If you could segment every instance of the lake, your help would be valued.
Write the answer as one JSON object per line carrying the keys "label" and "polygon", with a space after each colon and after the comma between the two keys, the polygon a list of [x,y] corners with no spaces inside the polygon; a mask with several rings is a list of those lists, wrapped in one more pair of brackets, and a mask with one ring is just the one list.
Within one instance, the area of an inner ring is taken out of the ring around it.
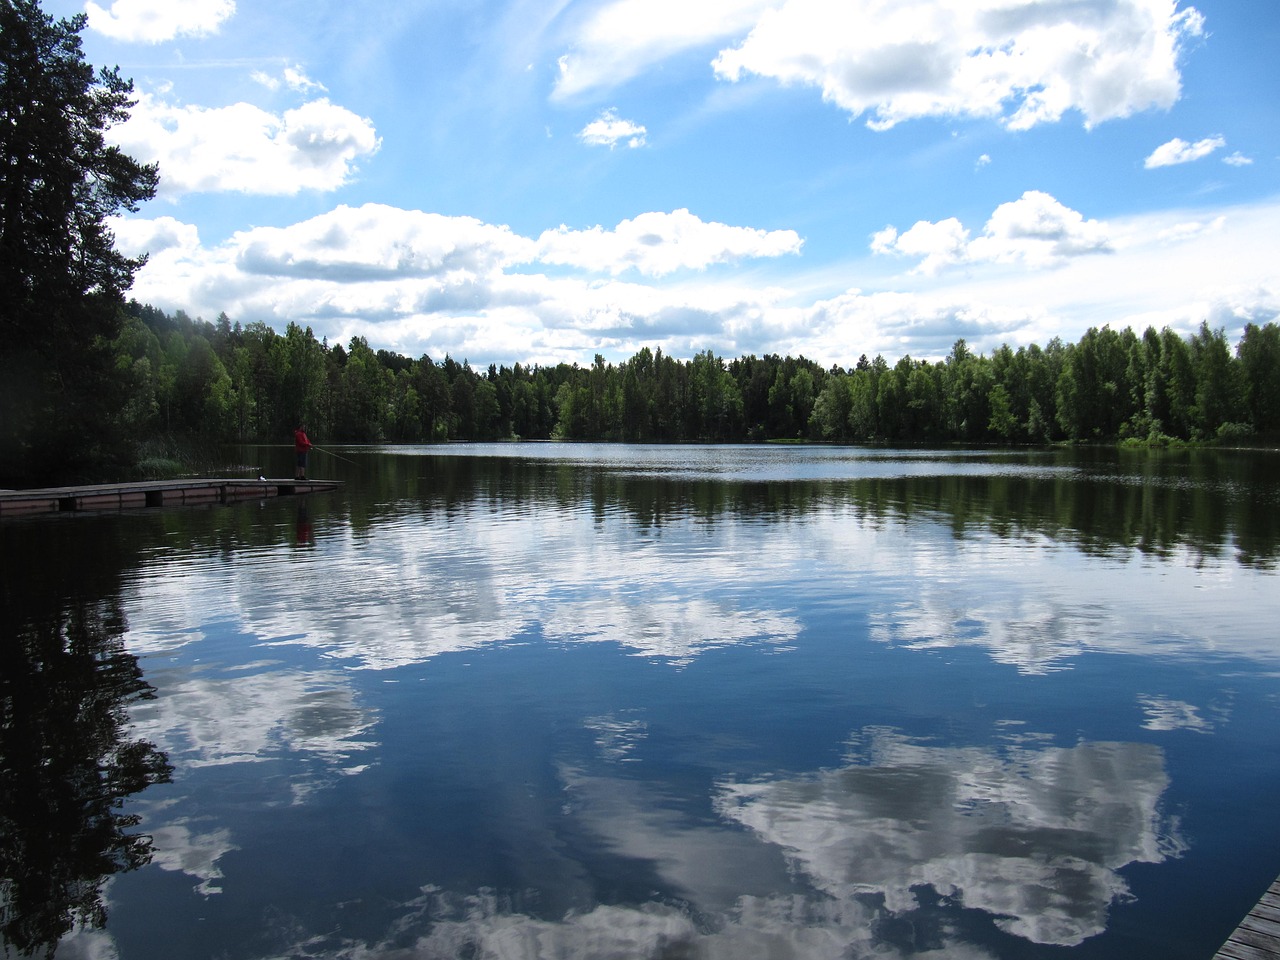
{"label": "lake", "polygon": [[[339,448],[313,455],[311,475],[345,480],[338,493],[219,506],[41,517],[0,522],[4,572],[0,768],[0,921],[12,953],[57,943],[57,958],[402,960],[413,958],[1209,958],[1280,871],[1280,454],[1274,451],[915,450],[814,446],[461,445]],[[290,449],[241,448],[236,459],[271,476],[290,476]]]}

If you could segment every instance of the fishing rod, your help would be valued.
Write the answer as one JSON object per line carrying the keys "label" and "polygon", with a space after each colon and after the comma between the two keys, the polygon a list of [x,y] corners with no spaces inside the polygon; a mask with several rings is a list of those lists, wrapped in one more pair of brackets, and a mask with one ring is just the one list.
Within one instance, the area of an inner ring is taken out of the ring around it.
{"label": "fishing rod", "polygon": [[313,444],[311,448],[325,454],[347,463],[354,465],[359,465],[354,461]]}

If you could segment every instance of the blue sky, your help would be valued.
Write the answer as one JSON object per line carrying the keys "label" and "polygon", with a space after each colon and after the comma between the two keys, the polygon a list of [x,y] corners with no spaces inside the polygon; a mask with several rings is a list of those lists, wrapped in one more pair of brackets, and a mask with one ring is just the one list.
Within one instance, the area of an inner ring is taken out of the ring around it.
{"label": "blue sky", "polygon": [[374,348],[497,364],[622,361],[646,345],[683,359],[707,348],[726,358],[776,352],[849,367],[861,356],[941,358],[961,336],[977,351],[1079,337],[1089,326],[1223,328],[1234,343],[1246,322],[1272,322],[1280,312],[1280,69],[1280,3],[1263,0],[791,0],[101,0],[44,0],[54,17],[87,11],[86,57],[133,78],[140,103],[111,136],[137,157],[161,163],[160,196],[114,225],[121,250],[151,253],[132,295],[170,311],[283,327],[294,320],[335,344],[363,335]]}

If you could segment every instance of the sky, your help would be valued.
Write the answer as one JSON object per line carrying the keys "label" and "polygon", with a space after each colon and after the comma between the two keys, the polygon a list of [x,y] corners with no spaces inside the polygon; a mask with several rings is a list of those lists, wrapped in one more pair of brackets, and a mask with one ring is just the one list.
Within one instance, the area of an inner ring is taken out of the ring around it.
{"label": "sky", "polygon": [[1090,326],[1195,332],[1204,321],[1236,343],[1245,324],[1275,321],[1280,308],[1280,2],[1268,0],[648,0],[43,0],[52,17],[86,13],[85,57],[134,79],[137,106],[108,138],[161,170],[158,196],[112,222],[119,250],[150,255],[129,296],[192,317],[307,327],[333,345],[363,336],[372,348],[487,365],[623,362],[645,346],[684,360],[707,349],[724,358],[777,353],[850,368],[861,357],[940,359],[963,337],[974,352],[1079,339]]}

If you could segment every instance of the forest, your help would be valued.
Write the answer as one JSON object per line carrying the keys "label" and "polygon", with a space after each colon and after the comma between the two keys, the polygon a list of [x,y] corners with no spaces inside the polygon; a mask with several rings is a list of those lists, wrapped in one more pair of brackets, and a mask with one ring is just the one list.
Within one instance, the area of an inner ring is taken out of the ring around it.
{"label": "forest", "polygon": [[1236,347],[1206,325],[1189,338],[1169,330],[1091,329],[1077,342],[1000,348],[989,356],[972,352],[961,339],[941,361],[861,356],[852,368],[824,367],[803,357],[747,356],[725,361],[708,349],[685,361],[646,347],[618,365],[597,355],[592,365],[473,367],[448,356],[412,358],[370,347],[362,337],[332,347],[295,323],[280,334],[263,323],[233,324],[225,314],[212,323],[130,301],[110,351],[127,400],[119,407],[120,428],[137,442],[160,435],[220,442],[285,442],[300,421],[314,438],[349,443],[414,443],[459,440],[576,440],[642,442],[737,442],[794,441],[1003,444],[1134,441],[1160,443],[1272,436],[1280,429],[1280,326],[1249,324]]}

